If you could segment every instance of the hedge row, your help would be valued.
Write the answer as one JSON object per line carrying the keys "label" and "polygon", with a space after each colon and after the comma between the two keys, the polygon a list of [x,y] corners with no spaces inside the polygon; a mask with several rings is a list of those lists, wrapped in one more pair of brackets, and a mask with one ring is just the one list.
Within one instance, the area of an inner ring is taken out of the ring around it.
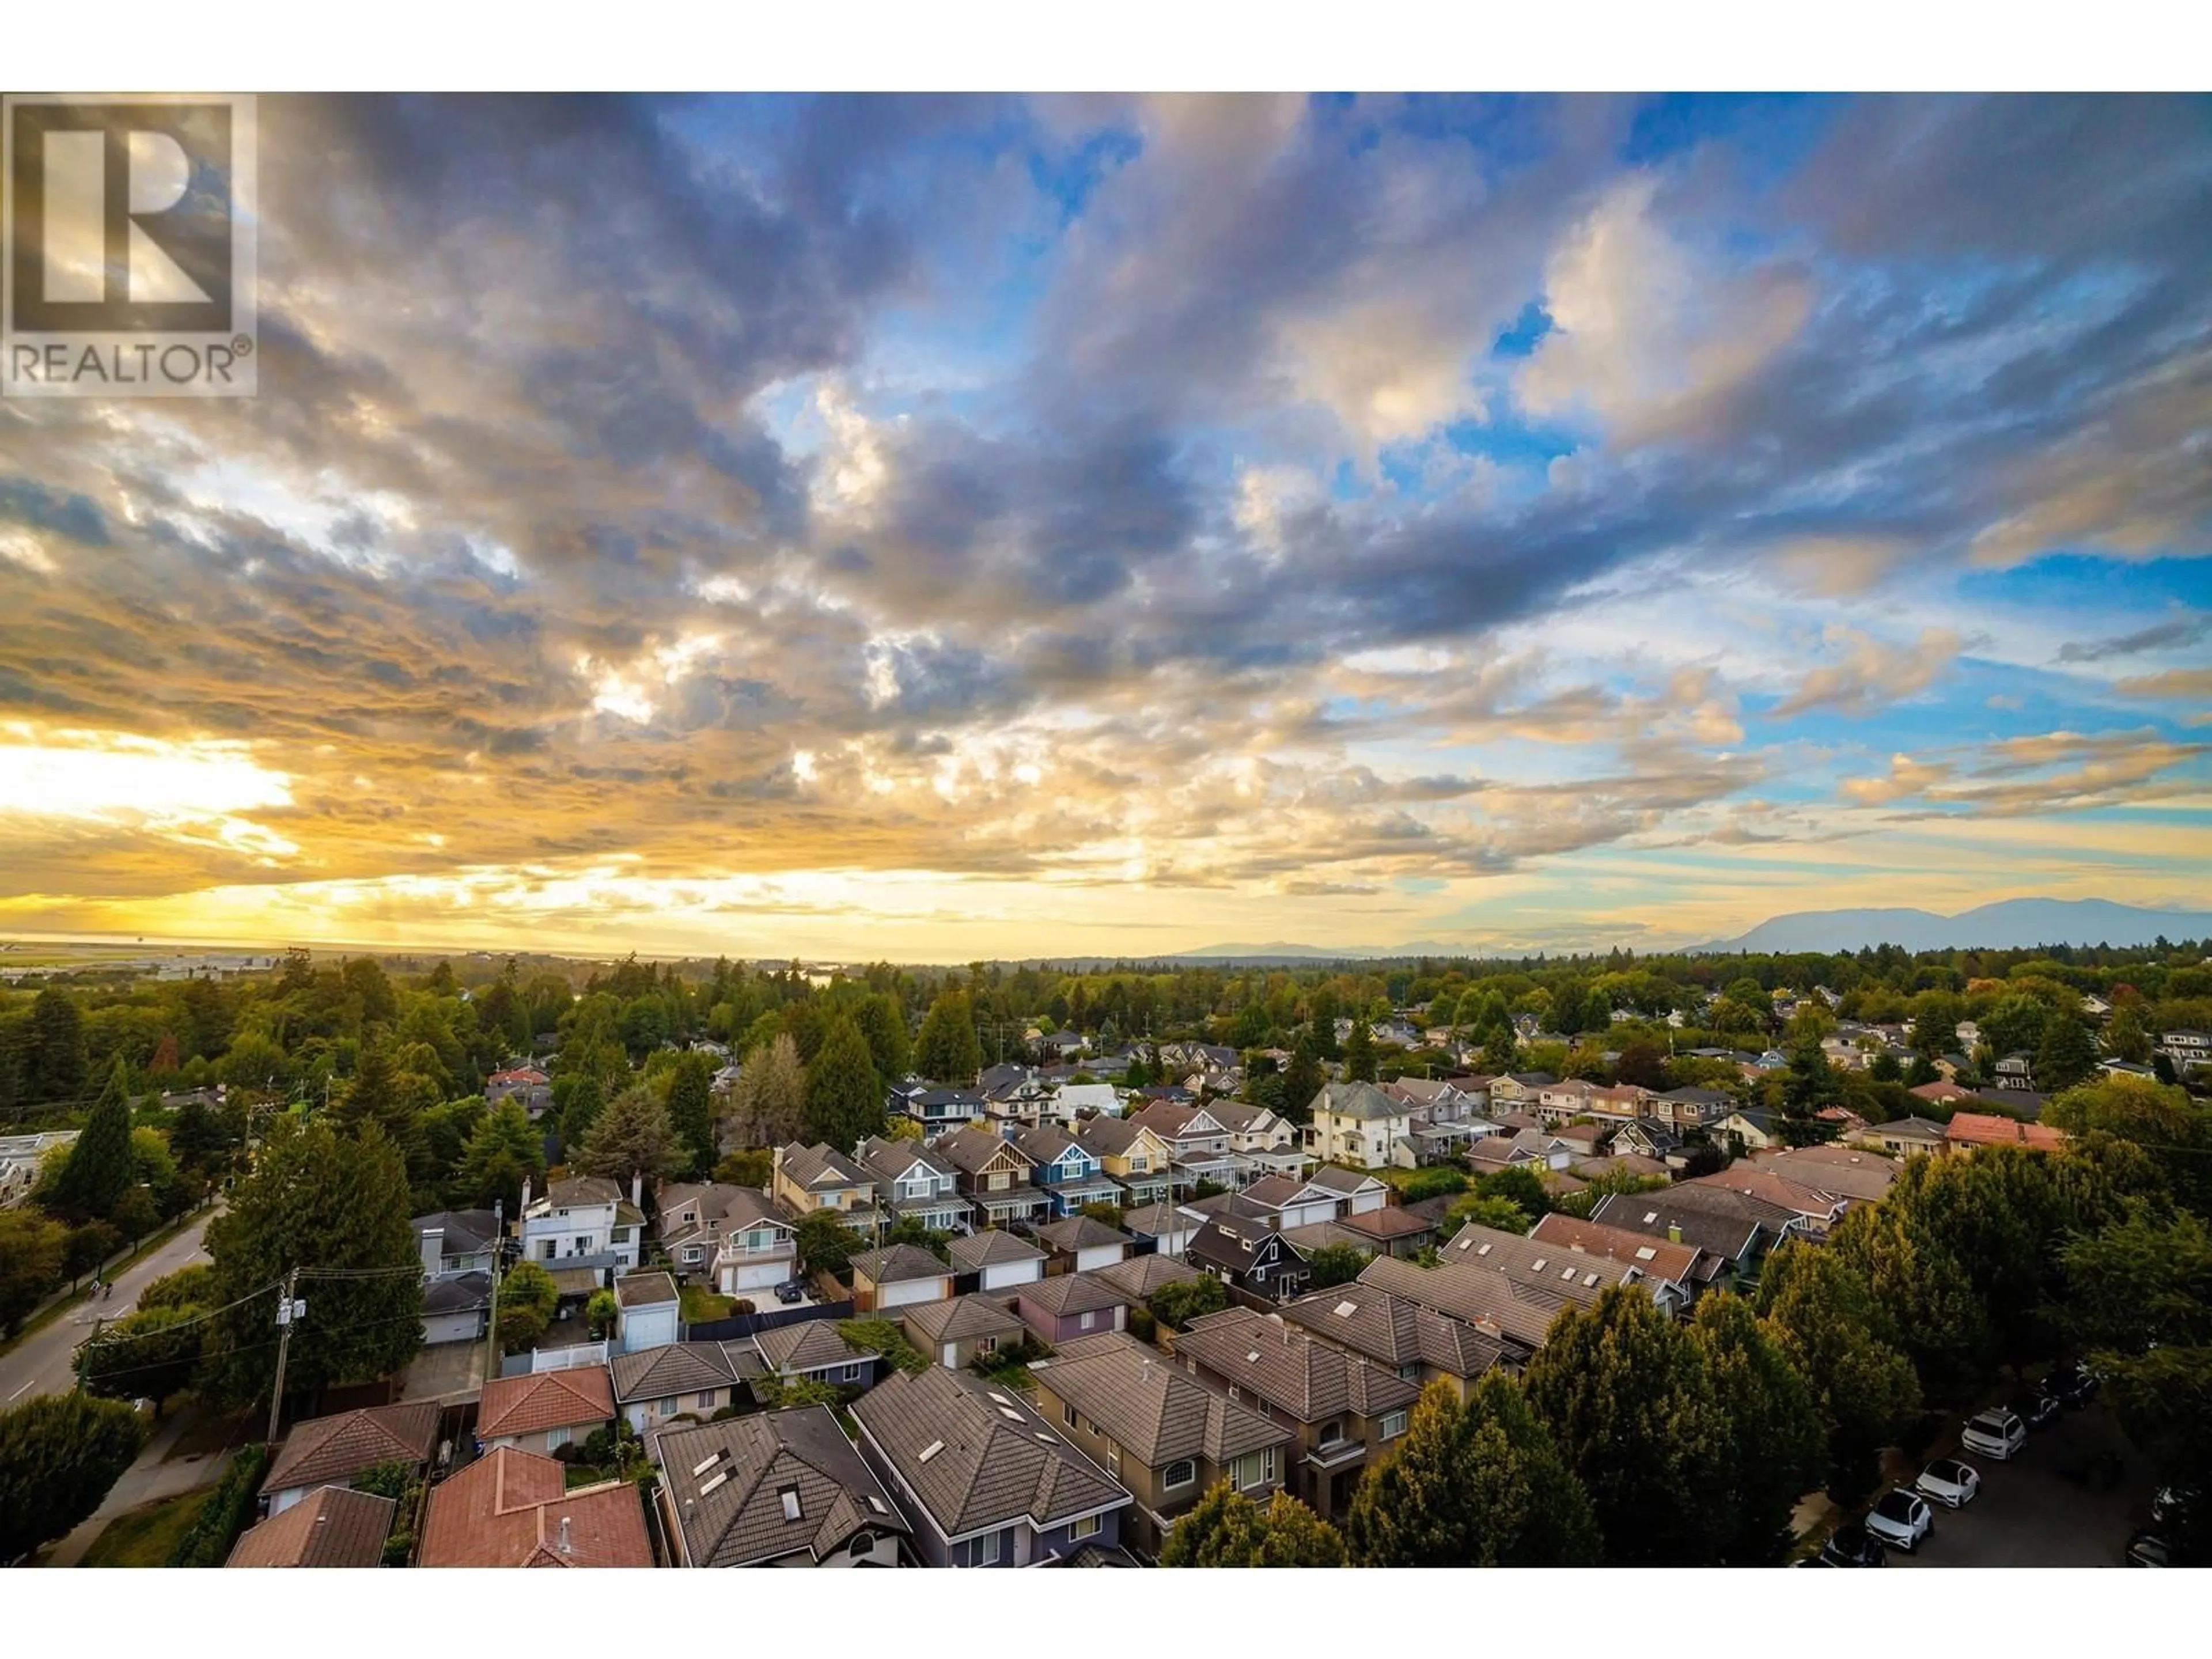
{"label": "hedge row", "polygon": [[255,1443],[241,1450],[175,1547],[168,1565],[179,1567],[222,1567],[238,1538],[255,1518],[260,1486],[270,1461],[270,1448]]}

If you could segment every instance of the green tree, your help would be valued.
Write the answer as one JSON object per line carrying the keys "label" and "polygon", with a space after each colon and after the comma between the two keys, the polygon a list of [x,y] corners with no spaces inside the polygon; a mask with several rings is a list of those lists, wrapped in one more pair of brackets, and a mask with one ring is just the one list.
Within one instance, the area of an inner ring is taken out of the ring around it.
{"label": "green tree", "polygon": [[77,1222],[108,1218],[134,1179],[127,1066],[118,1055],[110,1070],[107,1081],[55,1183],[51,1205],[58,1212]]}
{"label": "green tree", "polygon": [[881,1133],[884,1126],[884,1086],[877,1073],[866,1042],[851,1019],[839,1013],[826,1025],[822,1045],[807,1069],[801,1137],[811,1142],[824,1142],[848,1154],[861,1139]]}
{"label": "green tree", "polygon": [[214,1306],[216,1276],[212,1265],[199,1263],[176,1270],[148,1285],[138,1295],[137,1305],[140,1310]]}
{"label": "green tree", "polygon": [[586,1304],[586,1320],[587,1328],[593,1337],[603,1339],[611,1334],[617,1322],[618,1310],[617,1297],[611,1290],[602,1289],[593,1292]]}
{"label": "green tree", "polygon": [[1312,1103],[1320,1092],[1324,1078],[1314,1042],[1310,1035],[1300,1035],[1283,1077],[1284,1115],[1293,1123],[1304,1124],[1310,1121]]}
{"label": "green tree", "polygon": [[1563,1310],[1523,1374],[1529,1405],[1551,1430],[1589,1494],[1611,1565],[1710,1565],[1719,1559],[1732,1525],[1726,1463],[1730,1428],[1699,1349],[1640,1285],[1608,1288],[1595,1305]]}
{"label": "green tree", "polygon": [[1352,1030],[1343,1048],[1348,1080],[1374,1082],[1376,1079],[1376,1058],[1370,1024],[1363,1017],[1353,1018]]}
{"label": "green tree", "polygon": [[559,1291],[550,1273],[537,1261],[521,1261],[501,1279],[494,1319],[494,1330],[503,1352],[513,1353],[529,1349],[545,1334],[558,1310]]}
{"label": "green tree", "polygon": [[1456,1202],[1445,1214],[1440,1233],[1447,1241],[1468,1224],[1477,1224],[1525,1237],[1534,1223],[1516,1203],[1506,1198],[1471,1195]]}
{"label": "green tree", "polygon": [[58,1284],[63,1275],[69,1230],[28,1205],[0,1211],[0,1340],[12,1335],[20,1323]]}
{"label": "green tree", "polygon": [[27,1097],[38,1101],[72,1101],[82,1094],[87,1080],[86,1043],[82,1014],[73,998],[60,988],[50,986],[40,991],[33,1001],[28,1022],[28,1048],[24,1072]]}
{"label": "green tree", "polygon": [[896,995],[885,991],[863,1000],[854,1008],[854,1019],[867,1043],[878,1075],[888,1085],[904,1078],[912,1068],[912,1045],[903,1010]]}
{"label": "green tree", "polygon": [[2097,1045],[2088,1029],[2078,1019],[2067,1015],[2053,1015],[2048,1021],[2034,1054],[2033,1072],[2037,1087],[2049,1093],[2071,1088],[2097,1074]]}
{"label": "green tree", "polygon": [[2102,1034],[2105,1049],[2109,1057],[2137,1064],[2148,1064],[2154,1048],[2136,1007],[2124,1003],[2114,1010]]}
{"label": "green tree", "polygon": [[1879,1475],[1878,1456],[1920,1408],[1920,1387],[1910,1359],[1898,1345],[1895,1326],[1863,1276],[1823,1244],[1793,1240],[1775,1251],[1764,1265],[1758,1307],[1807,1382],[1827,1433],[1830,1491],[1843,1500],[1855,1500],[1871,1489]]}
{"label": "green tree", "polygon": [[1310,1288],[1318,1291],[1354,1281],[1366,1265],[1371,1253],[1350,1243],[1319,1246],[1307,1255]]}
{"label": "green tree", "polygon": [[716,1158],[713,1094],[714,1061],[703,1052],[686,1052],[678,1061],[668,1094],[668,1113],[680,1139],[691,1152],[690,1171],[702,1173],[711,1170]]}
{"label": "green tree", "polygon": [[1540,1179],[1529,1167],[1515,1166],[1486,1173],[1476,1181],[1476,1192],[1483,1198],[1502,1198],[1510,1202],[1529,1219],[1517,1231],[1524,1231],[1553,1207]]}
{"label": "green tree", "polygon": [[1164,1285],[1152,1293],[1146,1306],[1159,1323],[1179,1331],[1193,1320],[1222,1310],[1229,1304],[1226,1291],[1220,1280],[1209,1276]]}
{"label": "green tree", "polygon": [[520,1188],[526,1181],[536,1182],[544,1172],[542,1138],[518,1099],[508,1097],[484,1113],[464,1147],[453,1182],[457,1195],[467,1205],[488,1207],[502,1201],[507,1216],[520,1215]]}
{"label": "green tree", "polygon": [[137,1309],[102,1332],[82,1352],[79,1374],[84,1389],[97,1396],[129,1401],[143,1397],[155,1402],[157,1420],[164,1401],[193,1384],[202,1365],[207,1310],[195,1305]]}
{"label": "green tree", "polygon": [[969,1000],[964,994],[948,990],[939,994],[926,1014],[914,1054],[915,1070],[924,1078],[957,1086],[972,1086],[982,1069],[982,1053]]}
{"label": "green tree", "polygon": [[1790,1519],[1796,1504],[1826,1474],[1826,1436],[1809,1387],[1779,1339],[1759,1322],[1749,1302],[1732,1294],[1717,1291],[1700,1298],[1690,1325],[1691,1340],[1702,1351],[1717,1403],[1731,1425],[1723,1450],[1730,1522],[1719,1556],[1724,1565],[1772,1565],[1779,1560],[1791,1540]]}
{"label": "green tree", "polygon": [[805,1109],[805,1078],[795,1044],[787,1033],[777,1032],[769,1042],[747,1056],[732,1094],[731,1115],[738,1138],[747,1143],[773,1146],[787,1144],[800,1134]]}
{"label": "green tree", "polygon": [[2172,1185],[2175,1199],[2201,1215],[2212,1215],[2212,1105],[2194,1101],[2180,1086],[2120,1075],[2084,1085],[2060,1094],[2045,1108],[2043,1121],[2081,1140],[2102,1134],[2153,1148]]}
{"label": "green tree", "polygon": [[1170,1528],[1161,1547],[1160,1565],[1164,1568],[1334,1567],[1345,1565],[1344,1541],[1336,1529],[1287,1492],[1278,1490],[1264,1508],[1224,1481],[1218,1484]]}
{"label": "green tree", "polygon": [[1349,1562],[1360,1566],[1539,1566],[1597,1565],[1600,1537],[1589,1497],[1514,1380],[1495,1370],[1484,1376],[1464,1407],[1449,1382],[1431,1382],[1412,1413],[1407,1431],[1390,1461],[1370,1471],[1356,1491],[1346,1519],[1345,1539]]}
{"label": "green tree", "polygon": [[74,1393],[38,1395],[0,1413],[0,1564],[10,1563],[50,1540],[64,1536],[92,1515],[137,1456],[143,1439],[143,1425],[129,1405]]}
{"label": "green tree", "polygon": [[307,1311],[293,1333],[286,1375],[288,1394],[306,1397],[337,1384],[386,1376],[404,1366],[420,1348],[423,1285],[406,1171],[400,1154],[374,1123],[364,1123],[358,1136],[342,1135],[328,1121],[276,1119],[262,1141],[254,1170],[234,1188],[228,1208],[209,1224],[205,1240],[216,1272],[215,1301],[225,1309],[210,1322],[210,1387],[225,1401],[243,1405],[268,1395],[276,1354],[273,1341],[276,1290],[295,1267]]}
{"label": "green tree", "polygon": [[416,1089],[386,1043],[379,1041],[365,1043],[350,1084],[334,1101],[331,1115],[341,1127],[358,1134],[367,1124],[374,1123],[399,1152],[412,1180],[428,1174],[427,1144],[416,1108]]}
{"label": "green tree", "polygon": [[641,1179],[648,1186],[663,1176],[687,1165],[691,1154],[678,1134],[665,1106],[650,1085],[641,1082],[623,1091],[600,1112],[573,1161],[584,1173],[615,1180],[627,1188],[633,1180]]}
{"label": "green tree", "polygon": [[811,1270],[842,1275],[849,1270],[851,1254],[865,1242],[846,1224],[839,1212],[831,1210],[815,1210],[800,1218],[793,1231],[801,1261]]}

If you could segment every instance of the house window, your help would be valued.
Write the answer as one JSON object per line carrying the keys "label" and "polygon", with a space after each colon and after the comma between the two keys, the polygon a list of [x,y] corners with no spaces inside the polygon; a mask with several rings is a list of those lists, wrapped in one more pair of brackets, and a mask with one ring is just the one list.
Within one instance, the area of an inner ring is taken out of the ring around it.
{"label": "house window", "polygon": [[571,1439],[571,1430],[566,1426],[551,1429],[547,1432],[545,1443],[547,1450],[550,1452],[569,1443]]}
{"label": "house window", "polygon": [[1147,1156],[1141,1154],[1133,1154],[1127,1159],[1127,1167],[1132,1173],[1139,1174],[1147,1173],[1149,1166]]}
{"label": "house window", "polygon": [[1072,1540],[1082,1540],[1095,1537],[1100,1534],[1103,1525],[1103,1516],[1092,1516],[1074,1522],[1070,1527],[1070,1536]]}
{"label": "house window", "polygon": [[1106,1452],[1108,1473],[1117,1478],[1121,1472],[1121,1453],[1118,1443],[1109,1440],[1107,1444]]}
{"label": "house window", "polygon": [[654,1415],[663,1417],[672,1416],[678,1409],[678,1401],[673,1397],[655,1401],[653,1409]]}
{"label": "house window", "polygon": [[541,1252],[541,1259],[550,1261],[556,1259],[558,1240],[548,1239],[543,1243]]}
{"label": "house window", "polygon": [[858,1362],[843,1365],[839,1375],[839,1381],[845,1382],[853,1382],[860,1380],[863,1368]]}
{"label": "house window", "polygon": [[978,1353],[988,1353],[994,1352],[998,1345],[998,1339],[994,1336],[986,1336],[978,1340],[976,1346]]}
{"label": "house window", "polygon": [[994,1533],[972,1541],[971,1547],[971,1564],[977,1566],[996,1565],[1000,1558],[1001,1537],[1000,1534]]}
{"label": "house window", "polygon": [[696,1264],[702,1260],[703,1251],[700,1247],[690,1246],[685,1248],[684,1259],[687,1263]]}
{"label": "house window", "polygon": [[717,1401],[716,1391],[710,1390],[698,1393],[696,1397],[696,1408],[701,1410],[711,1410],[715,1407]]}
{"label": "house window", "polygon": [[1345,1438],[1343,1425],[1340,1420],[1333,1420],[1322,1425],[1319,1436],[1319,1443],[1322,1448],[1328,1449],[1341,1444]]}
{"label": "house window", "polygon": [[1010,1188],[1012,1178],[1009,1173],[1002,1171],[989,1175],[988,1181],[988,1190],[995,1192],[1006,1190]]}
{"label": "house window", "polygon": [[848,1546],[848,1555],[856,1559],[865,1556],[871,1553],[874,1545],[873,1536],[865,1530],[855,1534]]}
{"label": "house window", "polygon": [[1405,1434],[1407,1425],[1407,1413],[1402,1409],[1385,1413],[1381,1423],[1381,1438],[1388,1441]]}
{"label": "house window", "polygon": [[1183,1459],[1168,1464],[1162,1474],[1162,1484],[1164,1490],[1173,1491],[1190,1486],[1195,1482],[1197,1476],[1197,1465],[1194,1460]]}
{"label": "house window", "polygon": [[1072,1404],[1062,1403],[1061,1416],[1064,1425],[1073,1428],[1078,1423],[1078,1413]]}
{"label": "house window", "polygon": [[1087,1311],[1079,1315],[1079,1328],[1086,1332],[1094,1328],[1097,1317],[1096,1312]]}

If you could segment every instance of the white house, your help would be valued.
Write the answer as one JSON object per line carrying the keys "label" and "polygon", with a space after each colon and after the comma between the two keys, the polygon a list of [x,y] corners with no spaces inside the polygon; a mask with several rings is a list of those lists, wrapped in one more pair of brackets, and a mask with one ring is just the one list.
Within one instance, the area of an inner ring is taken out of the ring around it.
{"label": "white house", "polygon": [[1120,1097],[1112,1085],[1095,1082],[1085,1084],[1067,1083],[1059,1085],[1055,1103],[1063,1119],[1080,1114],[1119,1116],[1122,1109]]}
{"label": "white house", "polygon": [[1397,1143],[1410,1137],[1413,1125],[1413,1108],[1407,1102],[1394,1099],[1373,1084],[1355,1081],[1325,1084],[1312,1102],[1311,1121],[1305,1132],[1306,1148],[1322,1160],[1371,1168],[1390,1165]]}
{"label": "white house", "polygon": [[2212,1065],[2212,1034],[2191,1030],[2179,1030],[2163,1033],[2158,1051],[2165,1055],[2180,1073]]}
{"label": "white house", "polygon": [[532,1200],[527,1184],[523,1192],[522,1258],[550,1267],[577,1267],[629,1272],[639,1265],[643,1216],[635,1201],[626,1200],[614,1182],[599,1177],[576,1177],[551,1183],[544,1196]]}
{"label": "white house", "polygon": [[987,1291],[1009,1289],[1042,1279],[1046,1254],[1009,1232],[994,1229],[951,1241],[948,1249],[956,1272],[961,1274],[975,1273],[979,1276],[979,1289]]}

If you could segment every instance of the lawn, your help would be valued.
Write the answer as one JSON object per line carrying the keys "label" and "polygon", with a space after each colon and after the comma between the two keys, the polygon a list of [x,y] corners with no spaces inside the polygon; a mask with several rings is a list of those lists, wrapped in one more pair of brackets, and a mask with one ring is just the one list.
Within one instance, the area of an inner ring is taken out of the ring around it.
{"label": "lawn", "polygon": [[94,1541],[81,1564],[88,1567],[157,1567],[167,1565],[170,1556],[215,1489],[207,1487],[181,1494],[125,1514],[108,1524]]}
{"label": "lawn", "polygon": [[684,1323],[699,1323],[721,1320],[732,1316],[735,1308],[734,1299],[714,1292],[703,1285],[686,1283],[680,1287],[680,1316]]}

